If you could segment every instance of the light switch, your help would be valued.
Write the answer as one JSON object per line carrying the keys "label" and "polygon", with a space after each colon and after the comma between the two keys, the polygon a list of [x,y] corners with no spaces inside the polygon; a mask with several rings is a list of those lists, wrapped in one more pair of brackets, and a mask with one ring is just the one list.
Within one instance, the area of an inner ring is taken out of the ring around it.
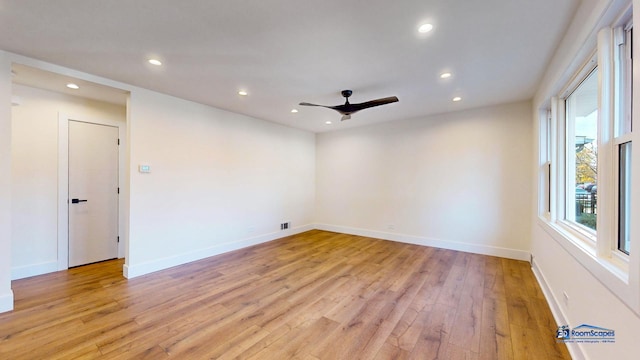
{"label": "light switch", "polygon": [[151,168],[150,165],[146,164],[140,164],[139,167],[139,172],[142,173],[149,173],[151,172]]}

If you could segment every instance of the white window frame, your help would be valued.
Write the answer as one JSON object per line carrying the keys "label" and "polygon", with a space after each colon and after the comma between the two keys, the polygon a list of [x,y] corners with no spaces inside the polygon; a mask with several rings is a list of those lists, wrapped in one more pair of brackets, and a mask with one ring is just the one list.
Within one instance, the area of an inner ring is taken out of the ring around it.
{"label": "white window frame", "polygon": [[614,175],[615,179],[614,183],[615,205],[614,210],[616,225],[614,232],[614,237],[611,242],[611,246],[612,256],[616,257],[620,261],[629,262],[629,254],[619,250],[620,228],[619,230],[620,210],[620,187],[619,189],[620,180],[619,176],[620,172],[620,145],[628,143],[633,144],[632,139],[632,130],[625,131],[625,122],[629,122],[631,128],[632,120],[632,75],[633,67],[631,61],[630,31],[633,27],[633,21],[627,17],[617,27],[613,29],[613,60],[616,65],[614,71],[615,100],[614,117],[612,132],[613,136]]}
{"label": "white window frame", "polygon": [[[555,164],[552,168],[552,172],[556,175],[552,177],[551,196],[555,205],[552,209],[554,223],[578,245],[583,248],[594,250],[597,243],[597,236],[596,232],[567,219],[567,208],[575,206],[575,197],[570,194],[574,194],[575,182],[567,163],[570,140],[575,138],[567,127],[566,108],[566,100],[598,66],[598,60],[596,52],[592,50],[591,54],[571,80],[558,96],[552,99],[552,129],[553,157]],[[598,116],[600,124],[600,112]],[[555,194],[552,192],[555,187]]]}
{"label": "white window frame", "polygon": [[540,151],[539,158],[539,180],[540,188],[538,202],[538,212],[539,216],[544,217],[547,221],[551,221],[553,199],[552,194],[552,181],[551,179],[553,175],[552,168],[553,163],[551,159],[552,153],[552,137],[553,119],[552,110],[548,108],[540,111],[539,116],[540,120],[539,137],[539,147]]}
{"label": "white window frame", "polygon": [[[574,219],[568,219],[575,217],[576,195],[575,197],[576,181],[576,162],[568,159],[575,159],[576,155],[575,140],[576,142],[575,124],[568,124],[569,120],[566,115],[569,110],[566,105],[573,94],[589,77],[594,76],[593,73],[599,68],[595,65],[596,61],[595,55],[584,68],[584,75],[581,70],[582,78],[578,78],[578,83],[573,85],[572,90],[562,99],[564,107],[563,114],[565,133],[563,149],[563,159],[565,163],[565,174],[564,183],[566,187],[564,200],[565,200],[563,209],[564,213],[564,225],[570,227],[587,241],[595,242],[597,238],[597,231],[580,224]],[[598,109],[598,123],[600,123],[600,112]]]}

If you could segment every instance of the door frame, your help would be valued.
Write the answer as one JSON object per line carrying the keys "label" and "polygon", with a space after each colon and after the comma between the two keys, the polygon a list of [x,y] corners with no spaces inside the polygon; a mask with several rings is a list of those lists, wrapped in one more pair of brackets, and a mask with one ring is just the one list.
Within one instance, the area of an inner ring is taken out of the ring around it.
{"label": "door frame", "polygon": [[118,234],[120,241],[118,244],[118,258],[123,258],[125,255],[125,245],[127,240],[124,234],[125,208],[123,198],[126,189],[123,189],[125,169],[125,152],[121,149],[125,149],[126,133],[126,123],[117,121],[98,119],[89,119],[83,116],[70,116],[60,112],[58,115],[58,220],[57,248],[58,258],[58,270],[65,270],[69,268],[69,206],[68,202],[69,194],[69,161],[68,157],[69,153],[69,121],[76,121],[100,125],[106,125],[116,127],[118,131],[120,142],[118,157],[118,182],[120,190],[120,198],[118,202]]}

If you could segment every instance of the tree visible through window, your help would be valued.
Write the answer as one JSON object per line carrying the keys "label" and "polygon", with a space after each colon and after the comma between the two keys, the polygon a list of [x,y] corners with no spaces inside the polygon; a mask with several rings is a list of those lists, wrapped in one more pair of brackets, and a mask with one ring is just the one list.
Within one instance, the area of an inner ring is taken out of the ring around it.
{"label": "tree visible through window", "polygon": [[576,182],[580,187],[580,184],[595,184],[597,179],[597,146],[593,143],[595,139],[580,137],[581,139],[576,138]]}

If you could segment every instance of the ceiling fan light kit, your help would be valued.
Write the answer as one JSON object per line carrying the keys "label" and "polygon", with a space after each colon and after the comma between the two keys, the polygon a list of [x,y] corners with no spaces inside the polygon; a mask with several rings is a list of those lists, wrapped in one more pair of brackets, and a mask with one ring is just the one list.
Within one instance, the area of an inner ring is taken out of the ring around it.
{"label": "ceiling fan light kit", "polygon": [[344,90],[340,92],[344,98],[345,96],[345,104],[333,106],[320,105],[304,102],[302,102],[298,105],[305,106],[316,106],[323,107],[335,110],[344,116],[342,116],[341,121],[348,120],[351,118],[351,114],[353,114],[361,110],[367,109],[373,107],[393,103],[399,101],[397,97],[395,96],[377,99],[361,103],[357,103],[353,104],[349,102],[349,98],[352,94],[352,90]]}

